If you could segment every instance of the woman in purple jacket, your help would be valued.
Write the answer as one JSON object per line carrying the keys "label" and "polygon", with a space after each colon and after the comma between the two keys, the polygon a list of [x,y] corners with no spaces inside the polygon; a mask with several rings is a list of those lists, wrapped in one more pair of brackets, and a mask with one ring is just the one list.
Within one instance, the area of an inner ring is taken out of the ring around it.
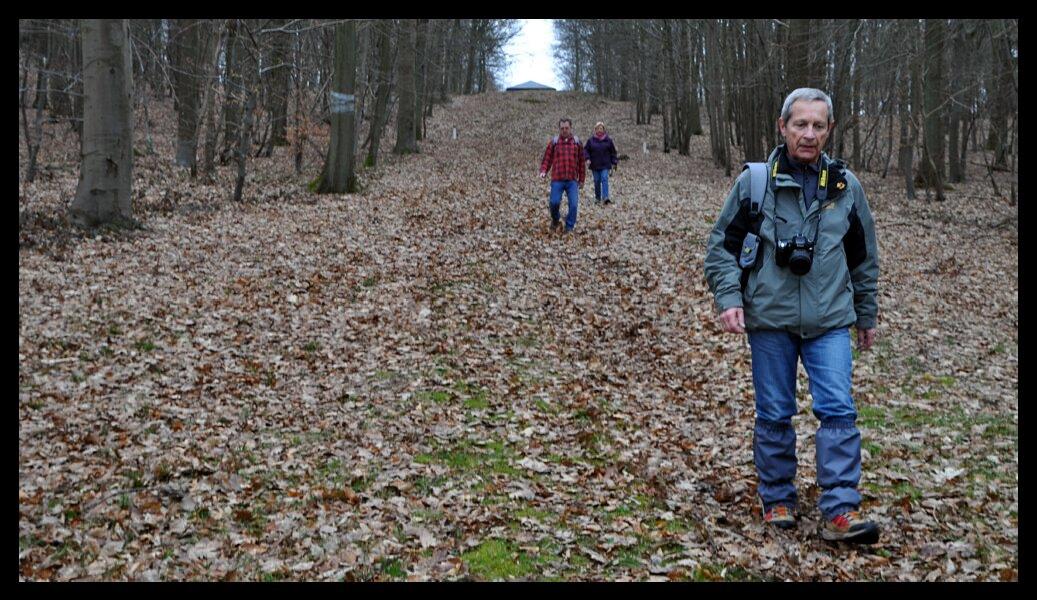
{"label": "woman in purple jacket", "polygon": [[595,124],[594,133],[586,142],[584,152],[585,159],[590,161],[590,168],[593,172],[595,195],[595,203],[610,203],[608,184],[609,171],[614,168],[618,163],[616,147],[611,138],[607,135],[604,123],[599,121]]}

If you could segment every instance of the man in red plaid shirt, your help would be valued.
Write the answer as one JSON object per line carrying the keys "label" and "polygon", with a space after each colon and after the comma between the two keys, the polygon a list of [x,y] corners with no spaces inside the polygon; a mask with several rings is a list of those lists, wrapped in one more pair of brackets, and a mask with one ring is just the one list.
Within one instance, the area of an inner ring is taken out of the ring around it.
{"label": "man in red plaid shirt", "polygon": [[559,121],[559,136],[549,140],[540,168],[540,177],[544,178],[549,170],[551,171],[551,188],[549,204],[553,230],[558,229],[560,222],[560,207],[562,191],[566,192],[568,199],[568,209],[565,225],[565,233],[570,233],[576,225],[578,202],[578,189],[582,189],[585,177],[585,161],[583,148],[578,139],[573,137],[571,119],[564,118]]}

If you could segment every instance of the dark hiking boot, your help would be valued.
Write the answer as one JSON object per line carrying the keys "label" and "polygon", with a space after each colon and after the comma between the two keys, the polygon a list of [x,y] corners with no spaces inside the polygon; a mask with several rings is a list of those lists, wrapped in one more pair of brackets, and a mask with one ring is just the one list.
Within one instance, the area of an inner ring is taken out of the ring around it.
{"label": "dark hiking boot", "polygon": [[553,220],[551,224],[551,231],[557,231],[560,226],[560,221],[556,220]]}
{"label": "dark hiking boot", "polygon": [[879,538],[879,526],[871,521],[864,520],[857,511],[850,511],[836,516],[825,524],[821,531],[821,537],[827,541],[840,541],[859,544],[875,544]]}
{"label": "dark hiking boot", "polygon": [[763,518],[765,523],[769,524],[781,529],[789,529],[795,527],[796,523],[791,510],[786,505],[775,505],[764,514]]}
{"label": "dark hiking boot", "polygon": [[612,203],[612,200],[608,198],[603,199],[603,203],[607,205]]}

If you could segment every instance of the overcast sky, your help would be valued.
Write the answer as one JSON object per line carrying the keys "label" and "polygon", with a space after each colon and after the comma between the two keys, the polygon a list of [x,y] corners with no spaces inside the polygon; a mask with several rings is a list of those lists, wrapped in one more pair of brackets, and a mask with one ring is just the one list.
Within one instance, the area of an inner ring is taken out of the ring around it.
{"label": "overcast sky", "polygon": [[505,49],[511,58],[511,65],[504,78],[505,88],[531,80],[560,90],[564,86],[555,71],[552,47],[555,39],[552,20],[544,19],[519,19],[520,30]]}

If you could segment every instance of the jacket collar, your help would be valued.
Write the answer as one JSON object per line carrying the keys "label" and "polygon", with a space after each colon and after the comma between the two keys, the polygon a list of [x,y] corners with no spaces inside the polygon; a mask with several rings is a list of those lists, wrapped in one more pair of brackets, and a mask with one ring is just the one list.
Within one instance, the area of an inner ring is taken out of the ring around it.
{"label": "jacket collar", "polygon": [[[819,172],[818,193],[818,199],[823,201],[827,198],[831,200],[840,196],[847,186],[843,161],[830,158],[826,153],[822,152],[821,157],[816,165],[810,165]],[[768,158],[769,173],[772,185],[779,187],[795,186],[800,187],[791,174],[795,171],[803,168],[794,166],[788,157],[785,144],[780,144],[773,150]],[[780,174],[786,176],[779,178]]]}

